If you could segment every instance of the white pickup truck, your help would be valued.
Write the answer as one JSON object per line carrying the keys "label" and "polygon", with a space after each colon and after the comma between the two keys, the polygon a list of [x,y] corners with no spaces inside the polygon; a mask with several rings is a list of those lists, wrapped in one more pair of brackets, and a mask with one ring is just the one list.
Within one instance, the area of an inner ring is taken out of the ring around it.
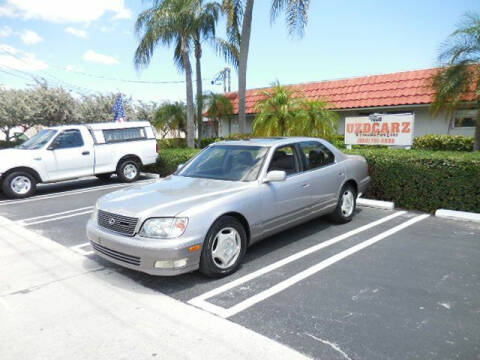
{"label": "white pickup truck", "polygon": [[25,198],[36,192],[36,184],[54,182],[94,175],[101,179],[108,179],[114,172],[123,182],[133,182],[139,177],[140,166],[155,163],[158,150],[155,132],[148,121],[139,122],[106,123],[52,127],[44,129],[21,145],[11,149],[0,150],[0,178],[4,194],[11,198]]}

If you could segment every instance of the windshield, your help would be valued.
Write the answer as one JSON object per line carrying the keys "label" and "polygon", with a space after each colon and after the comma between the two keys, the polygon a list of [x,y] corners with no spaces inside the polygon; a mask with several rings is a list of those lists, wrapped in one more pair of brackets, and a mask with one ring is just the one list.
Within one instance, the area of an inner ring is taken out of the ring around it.
{"label": "windshield", "polygon": [[264,160],[269,148],[260,146],[217,145],[208,148],[202,152],[196,157],[183,169],[181,169],[177,175],[186,177],[205,178],[233,181],[251,181],[256,180]]}
{"label": "windshield", "polygon": [[49,129],[46,129],[42,130],[34,136],[22,144],[18,146],[17,147],[17,148],[30,150],[39,149],[46,145],[52,138],[57,132],[57,130]]}

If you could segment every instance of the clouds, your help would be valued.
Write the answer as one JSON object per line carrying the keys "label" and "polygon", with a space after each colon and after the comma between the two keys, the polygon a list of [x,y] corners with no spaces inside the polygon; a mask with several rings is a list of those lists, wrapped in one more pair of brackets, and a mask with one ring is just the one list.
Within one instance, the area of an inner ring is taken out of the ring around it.
{"label": "clouds", "polygon": [[35,54],[25,52],[8,45],[0,44],[0,67],[5,67],[9,69],[24,71],[37,71],[46,69],[48,66],[46,63],[36,58]]}
{"label": "clouds", "polygon": [[109,13],[113,13],[115,19],[128,19],[132,17],[130,10],[125,7],[124,0],[85,0],[79,1],[51,0],[6,0],[4,5],[0,6],[0,16],[7,17],[20,17],[24,19],[38,19],[56,23],[88,23],[92,21],[97,20],[105,14]]}
{"label": "clouds", "polygon": [[78,29],[71,27],[66,27],[65,30],[66,33],[69,33],[75,36],[83,38],[87,38],[87,32],[84,30]]}
{"label": "clouds", "polygon": [[5,26],[0,27],[0,37],[9,37],[12,33],[13,32],[11,28],[10,27],[5,25]]}
{"label": "clouds", "polygon": [[118,64],[119,62],[116,58],[106,55],[98,53],[90,49],[84,53],[83,58],[85,61],[95,63],[107,65],[111,65]]}
{"label": "clouds", "polygon": [[43,41],[43,38],[42,38],[35,32],[31,30],[25,30],[20,34],[20,37],[24,44],[29,45],[35,44],[40,42]]}

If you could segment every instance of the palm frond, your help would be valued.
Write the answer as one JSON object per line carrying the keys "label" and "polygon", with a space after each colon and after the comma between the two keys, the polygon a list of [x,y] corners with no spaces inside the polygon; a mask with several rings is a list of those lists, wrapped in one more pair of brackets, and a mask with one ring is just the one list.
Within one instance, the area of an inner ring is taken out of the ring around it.
{"label": "palm frond", "polygon": [[273,0],[272,3],[270,15],[271,16],[270,21],[271,19],[272,24],[280,14],[280,13],[284,11],[288,30],[290,35],[294,35],[303,36],[304,30],[308,21],[308,12],[310,5],[310,0]]}

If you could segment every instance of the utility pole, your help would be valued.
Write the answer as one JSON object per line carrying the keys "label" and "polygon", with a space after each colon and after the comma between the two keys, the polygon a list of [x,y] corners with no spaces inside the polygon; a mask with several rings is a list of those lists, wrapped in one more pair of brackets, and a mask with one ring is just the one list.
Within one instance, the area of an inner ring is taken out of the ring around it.
{"label": "utility pole", "polygon": [[224,93],[231,92],[231,70],[229,67],[225,67],[222,71],[215,75],[215,77],[211,82],[212,85],[219,85],[223,84],[223,89]]}

